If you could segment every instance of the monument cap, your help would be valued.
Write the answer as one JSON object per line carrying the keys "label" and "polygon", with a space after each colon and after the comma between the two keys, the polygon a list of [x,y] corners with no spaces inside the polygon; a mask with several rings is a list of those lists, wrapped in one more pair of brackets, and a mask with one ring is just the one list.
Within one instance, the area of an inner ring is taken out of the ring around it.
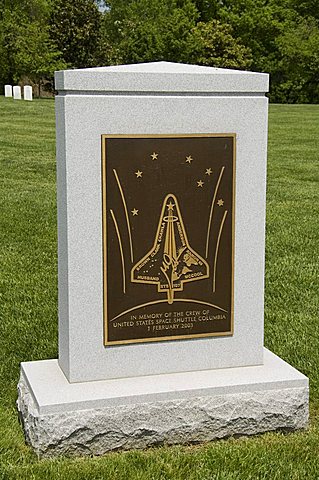
{"label": "monument cap", "polygon": [[59,92],[64,91],[71,92],[75,91],[88,92],[137,92],[148,93],[161,92],[161,94],[178,93],[190,93],[199,95],[213,93],[234,94],[242,93],[263,94],[268,92],[269,80],[269,75],[265,73],[258,73],[245,71],[167,62],[161,62],[134,64],[59,71],[55,73],[55,87]]}

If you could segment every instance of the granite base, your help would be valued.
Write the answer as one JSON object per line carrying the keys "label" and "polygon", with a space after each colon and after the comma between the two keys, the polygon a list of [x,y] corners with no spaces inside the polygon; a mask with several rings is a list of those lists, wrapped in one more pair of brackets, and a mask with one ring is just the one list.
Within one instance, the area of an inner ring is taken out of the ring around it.
{"label": "granite base", "polygon": [[64,455],[100,455],[114,450],[143,448],[165,444],[186,444],[210,441],[230,436],[251,435],[276,430],[292,431],[308,426],[308,378],[275,355],[264,349],[264,365],[120,379],[70,384],[59,367],[57,360],[50,360],[22,363],[17,405],[27,441],[41,457]]}

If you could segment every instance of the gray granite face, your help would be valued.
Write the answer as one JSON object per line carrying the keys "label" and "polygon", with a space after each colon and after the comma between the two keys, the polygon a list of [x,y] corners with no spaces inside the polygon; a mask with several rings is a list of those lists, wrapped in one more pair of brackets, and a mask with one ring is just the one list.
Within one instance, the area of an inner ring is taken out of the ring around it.
{"label": "gray granite face", "polygon": [[[236,93],[234,82],[231,93],[214,91],[215,76],[222,82],[231,77],[238,82],[249,77],[247,73],[209,70],[210,91],[204,95],[181,92],[186,73],[176,71],[182,67],[169,67],[178,93],[168,94],[162,85],[162,94],[143,94],[139,82],[134,82],[137,66],[114,69],[130,77],[130,92],[123,93],[120,87],[110,95],[102,81],[99,86],[98,94],[89,87],[94,84],[96,69],[75,72],[74,74],[87,79],[83,85],[74,81],[73,90],[62,90],[56,98],[57,128],[57,160],[59,271],[59,364],[70,382],[78,382],[206,369],[263,364],[264,247],[265,223],[267,128],[268,99],[261,94],[256,85],[258,74],[252,74],[249,94]],[[101,164],[101,134],[151,134],[169,134],[236,133],[235,255],[234,264],[234,336],[158,342],[149,344],[121,345],[109,348],[103,347],[103,290]],[[167,65],[150,67],[146,73],[156,83],[157,75],[170,75]],[[202,70],[192,66],[188,71],[193,80],[193,87],[200,81]],[[98,70],[106,82],[114,67]],[[73,75],[69,70],[65,75]]]}
{"label": "gray granite face", "polygon": [[48,415],[40,415],[27,385],[22,377],[18,386],[19,394],[17,405],[24,428],[27,441],[39,456],[44,457],[63,455],[101,455],[108,452],[120,449],[124,450],[142,448],[165,444],[185,444],[203,442],[237,435],[252,435],[274,430],[291,431],[306,427],[308,419],[308,387],[303,387],[198,397],[118,406],[99,409],[91,409]]}
{"label": "gray granite face", "polygon": [[18,388],[18,400],[17,405],[27,441],[40,456],[73,455],[99,455],[117,449],[143,448],[163,444],[182,444],[202,442],[235,435],[250,435],[278,429],[293,430],[306,427],[308,418],[308,379],[302,374],[275,355],[264,350],[265,365],[248,367],[205,371],[78,383],[69,383],[63,374],[56,360],[49,360],[23,363]]}
{"label": "gray granite face", "polygon": [[104,92],[104,94],[111,92],[132,92],[143,94],[156,92],[160,94],[186,93],[203,94],[212,93],[245,94],[250,95],[263,94],[268,91],[269,75],[265,73],[260,73],[219,68],[166,62],[152,62],[132,65],[124,65],[60,71],[55,73],[55,86],[57,91],[80,92],[84,94],[90,92]]}
{"label": "gray granite face", "polygon": [[21,363],[21,377],[28,384],[38,410],[41,415],[64,413],[68,411],[99,409],[107,407],[115,407],[130,404],[152,403],[164,400],[177,400],[195,397],[209,396],[272,390],[308,387],[308,379],[301,373],[265,348],[263,365],[237,368],[206,370],[147,376],[143,376],[78,383],[69,383],[56,360],[47,360]]}

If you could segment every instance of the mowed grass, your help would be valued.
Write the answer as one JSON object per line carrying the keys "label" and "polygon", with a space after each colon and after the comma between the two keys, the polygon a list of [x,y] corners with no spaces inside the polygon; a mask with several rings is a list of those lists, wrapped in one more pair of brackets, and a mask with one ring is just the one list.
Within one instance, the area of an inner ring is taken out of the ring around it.
{"label": "mowed grass", "polygon": [[0,180],[1,184],[0,255],[1,261],[0,284],[0,382],[0,479],[70,479],[97,480],[101,479],[244,480],[319,479],[319,354],[318,283],[319,221],[318,148],[319,106],[286,106],[274,105],[270,107],[267,203],[266,289],[265,302],[265,345],[311,378],[311,409],[310,426],[307,431],[290,434],[272,433],[250,438],[231,439],[197,446],[181,447],[164,447],[141,451],[109,454],[98,458],[39,460],[25,444],[15,406],[20,361],[57,357],[57,257],[54,102],[50,100],[27,102],[16,102],[0,97]]}

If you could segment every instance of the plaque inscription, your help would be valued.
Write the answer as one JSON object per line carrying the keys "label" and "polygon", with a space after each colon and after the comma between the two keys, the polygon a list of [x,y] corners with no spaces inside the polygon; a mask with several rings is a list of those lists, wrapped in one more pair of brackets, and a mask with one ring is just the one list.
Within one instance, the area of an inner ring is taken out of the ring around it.
{"label": "plaque inscription", "polygon": [[234,241],[235,134],[200,134],[194,135],[120,136],[102,135],[103,244],[104,270],[104,344],[108,345],[223,335],[233,335],[233,265]]}

